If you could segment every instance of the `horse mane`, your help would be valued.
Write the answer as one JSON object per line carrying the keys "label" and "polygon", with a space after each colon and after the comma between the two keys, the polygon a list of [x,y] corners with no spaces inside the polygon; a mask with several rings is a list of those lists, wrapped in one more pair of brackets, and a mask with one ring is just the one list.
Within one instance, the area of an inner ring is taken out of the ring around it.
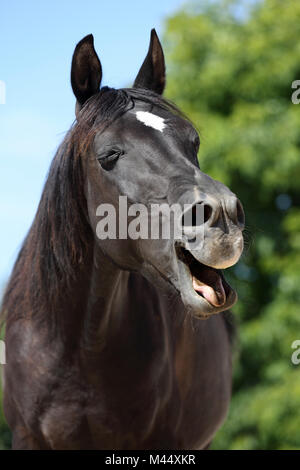
{"label": "horse mane", "polygon": [[0,316],[1,323],[32,315],[39,319],[57,324],[62,313],[62,300],[70,302],[75,283],[81,286],[83,279],[83,274],[91,260],[93,247],[93,233],[88,220],[87,206],[84,189],[83,157],[88,151],[95,135],[103,130],[128,110],[134,108],[134,100],[139,100],[183,116],[176,106],[151,91],[142,89],[116,89],[105,87],[86,102],[56,153],[50,168],[34,220],[17,258],[4,294]]}

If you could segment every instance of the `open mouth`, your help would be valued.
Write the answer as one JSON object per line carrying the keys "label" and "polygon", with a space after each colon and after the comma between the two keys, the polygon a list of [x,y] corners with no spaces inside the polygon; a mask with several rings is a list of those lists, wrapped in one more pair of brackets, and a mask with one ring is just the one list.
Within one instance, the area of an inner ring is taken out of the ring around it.
{"label": "open mouth", "polygon": [[188,269],[193,291],[199,296],[203,298],[211,306],[213,310],[217,309],[219,311],[229,308],[234,303],[233,298],[235,298],[236,294],[224,278],[222,271],[206,265],[197,260],[189,251],[182,247],[178,247],[177,252],[178,258],[185,264]]}

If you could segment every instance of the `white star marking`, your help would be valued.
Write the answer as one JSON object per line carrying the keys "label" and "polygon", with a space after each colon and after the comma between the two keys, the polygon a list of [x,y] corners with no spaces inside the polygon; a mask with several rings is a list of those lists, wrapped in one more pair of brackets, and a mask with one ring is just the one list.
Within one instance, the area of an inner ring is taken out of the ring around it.
{"label": "white star marking", "polygon": [[147,126],[151,127],[162,132],[163,132],[163,130],[166,126],[165,121],[162,117],[155,115],[149,112],[139,111],[137,111],[136,114],[137,119]]}

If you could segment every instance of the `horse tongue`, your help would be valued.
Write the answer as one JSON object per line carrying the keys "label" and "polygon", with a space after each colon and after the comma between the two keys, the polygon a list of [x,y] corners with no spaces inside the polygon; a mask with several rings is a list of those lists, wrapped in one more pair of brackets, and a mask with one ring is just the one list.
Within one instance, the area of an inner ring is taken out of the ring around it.
{"label": "horse tongue", "polygon": [[203,296],[208,302],[214,306],[218,307],[223,306],[226,300],[226,296],[221,277],[217,272],[211,269],[207,269],[206,273],[202,273],[202,281],[193,276],[193,286],[194,290]]}

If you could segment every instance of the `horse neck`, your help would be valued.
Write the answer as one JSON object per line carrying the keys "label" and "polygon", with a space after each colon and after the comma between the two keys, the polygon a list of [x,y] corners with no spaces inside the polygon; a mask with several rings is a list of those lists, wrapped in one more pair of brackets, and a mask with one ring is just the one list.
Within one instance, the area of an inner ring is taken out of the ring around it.
{"label": "horse neck", "polygon": [[62,287],[56,298],[51,310],[52,315],[43,315],[44,320],[48,322],[48,330],[51,337],[61,343],[66,354],[71,354],[79,347],[97,352],[102,350],[104,346],[111,336],[118,328],[122,319],[120,307],[126,302],[126,288],[129,272],[119,269],[99,249],[95,244],[86,256],[84,262],[78,266],[75,277]]}
{"label": "horse neck", "polygon": [[[108,352],[121,347],[124,354],[139,342],[142,336],[145,342],[149,341],[152,345],[150,348],[151,352],[157,339],[161,346],[165,343],[167,332],[170,327],[169,322],[165,314],[166,306],[162,307],[162,300],[167,301],[168,296],[166,290],[161,297],[161,290],[156,287],[138,272],[131,272],[120,268],[106,255],[97,247],[95,241],[93,263],[88,294],[88,299],[86,307],[80,345],[84,350],[96,353],[102,353],[104,349]],[[178,304],[179,298],[173,294],[171,303],[174,307]],[[158,329],[159,331],[159,341],[156,337]]]}
{"label": "horse neck", "polygon": [[98,247],[94,247],[94,251],[89,289],[84,320],[83,331],[81,339],[81,346],[86,349],[100,352],[106,345],[113,336],[117,334],[120,329],[123,322],[126,321],[122,313],[124,309],[123,306],[127,304],[127,285],[130,274],[128,271],[122,270],[111,261]]}

